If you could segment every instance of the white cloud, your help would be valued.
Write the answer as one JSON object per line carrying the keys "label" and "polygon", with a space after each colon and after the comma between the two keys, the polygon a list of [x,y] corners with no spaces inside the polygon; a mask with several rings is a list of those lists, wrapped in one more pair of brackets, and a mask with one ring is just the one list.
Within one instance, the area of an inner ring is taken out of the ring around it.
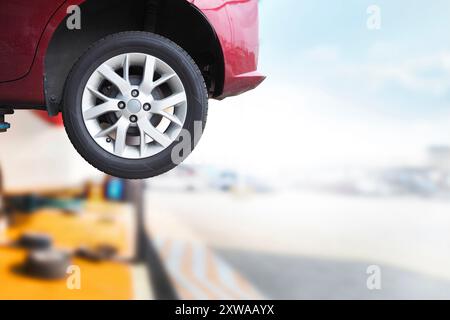
{"label": "white cloud", "polygon": [[355,100],[330,94],[319,88],[295,85],[276,86],[268,82],[260,88],[239,97],[211,103],[207,131],[197,150],[190,161],[208,163],[235,168],[259,174],[272,174],[278,177],[280,172],[292,172],[292,176],[310,168],[353,166],[375,166],[417,164],[423,163],[425,150],[430,144],[450,142],[450,132],[445,118],[410,122],[392,119],[387,115],[375,113],[372,104],[377,101],[362,104]]}
{"label": "white cloud", "polygon": [[306,51],[307,52],[302,57],[308,60],[326,61],[331,62],[336,62],[338,59],[339,55],[339,51],[337,47],[329,46],[317,46],[319,47],[315,47],[310,50]]}
{"label": "white cloud", "polygon": [[392,62],[388,63],[384,63],[369,64],[365,67],[358,67],[352,66],[350,69],[351,72],[361,72],[367,75],[367,79],[374,81],[380,86],[388,85],[391,83],[396,83],[409,90],[422,92],[438,96],[446,94],[450,89],[450,52],[443,52],[441,53],[424,57],[407,59],[397,63]]}
{"label": "white cloud", "polygon": [[357,61],[348,62],[349,58],[343,56],[338,47],[320,46],[311,49],[299,55],[298,60],[307,68],[302,68],[303,71],[308,70],[308,74],[304,73],[303,78],[313,77],[325,80],[341,79],[349,84],[355,84],[361,89],[365,83],[371,88],[377,90],[388,88],[393,85],[399,86],[414,93],[424,93],[436,96],[446,95],[450,90],[450,51],[444,51],[424,56],[409,56],[405,58],[405,52],[399,54],[402,50],[396,46],[385,43],[377,43],[368,49],[368,57],[362,62]]}

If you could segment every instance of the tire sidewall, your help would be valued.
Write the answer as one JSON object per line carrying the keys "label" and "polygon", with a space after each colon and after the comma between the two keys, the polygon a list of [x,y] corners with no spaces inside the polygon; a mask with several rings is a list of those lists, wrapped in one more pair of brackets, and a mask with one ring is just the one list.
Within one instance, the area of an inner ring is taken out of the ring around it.
{"label": "tire sidewall", "polygon": [[90,77],[101,64],[118,55],[126,53],[142,53],[154,56],[168,64],[181,79],[187,96],[187,114],[183,129],[190,132],[192,150],[199,137],[194,137],[194,121],[201,121],[203,129],[206,121],[207,97],[203,77],[191,58],[179,47],[169,40],[150,33],[139,32],[135,34],[131,33],[120,34],[101,40],[88,50],[76,64],[68,78],[65,92],[63,116],[66,129],[70,139],[78,151],[86,160],[99,169],[111,175],[127,178],[145,178],[155,176],[174,168],[176,164],[172,161],[172,150],[178,143],[178,138],[168,147],[159,153],[150,157],[141,159],[132,159],[122,158],[110,153],[99,146],[87,130],[82,113],[82,99],[85,87]]}

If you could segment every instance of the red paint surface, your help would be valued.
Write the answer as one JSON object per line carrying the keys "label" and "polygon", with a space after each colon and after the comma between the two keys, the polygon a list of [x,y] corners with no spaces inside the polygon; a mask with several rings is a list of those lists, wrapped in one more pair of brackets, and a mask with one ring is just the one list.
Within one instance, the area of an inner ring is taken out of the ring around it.
{"label": "red paint surface", "polygon": [[[80,5],[84,0],[15,0],[0,0],[0,62],[0,103],[5,104],[29,106],[45,104],[43,79],[45,55],[53,33],[66,16],[67,7],[71,5]],[[187,0],[200,9],[214,28],[222,46],[225,63],[225,69],[224,90],[220,98],[238,94],[253,88],[263,81],[264,77],[257,73],[258,53],[258,0]]]}
{"label": "red paint surface", "polygon": [[245,91],[252,89],[261,83],[266,78],[257,72],[259,49],[259,31],[258,0],[188,0],[193,4],[199,8],[205,15],[215,30],[221,44],[224,56],[225,64],[225,69],[224,90],[220,98],[239,94]]}
{"label": "red paint surface", "polygon": [[46,111],[36,110],[32,110],[32,112],[47,123],[58,126],[63,126],[63,122],[62,115],[60,112],[57,116],[49,116]]}
{"label": "red paint surface", "polygon": [[35,0],[31,1],[27,0],[4,0],[0,2],[0,49],[0,82],[16,80],[26,75],[32,65],[39,39],[44,31],[47,23],[56,10],[65,0]]}

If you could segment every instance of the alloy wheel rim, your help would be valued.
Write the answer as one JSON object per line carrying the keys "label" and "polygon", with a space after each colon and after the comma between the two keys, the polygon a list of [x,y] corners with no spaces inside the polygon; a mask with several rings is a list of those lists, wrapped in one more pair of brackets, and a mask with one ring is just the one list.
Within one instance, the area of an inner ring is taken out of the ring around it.
{"label": "alloy wheel rim", "polygon": [[126,53],[114,57],[101,64],[92,74],[88,80],[83,92],[82,103],[82,114],[87,130],[95,142],[106,151],[118,157],[130,159],[143,159],[157,154],[169,147],[179,136],[186,120],[187,112],[187,97],[181,79],[169,65],[160,59],[151,55],[142,53]]}

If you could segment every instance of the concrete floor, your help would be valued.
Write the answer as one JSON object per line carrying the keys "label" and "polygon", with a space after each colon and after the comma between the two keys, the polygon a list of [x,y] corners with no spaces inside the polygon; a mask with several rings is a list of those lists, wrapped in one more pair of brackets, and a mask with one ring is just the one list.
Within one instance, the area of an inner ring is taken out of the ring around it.
{"label": "concrete floor", "polygon": [[448,281],[393,267],[381,266],[382,274],[382,290],[368,290],[366,284],[367,276],[366,272],[367,266],[372,264],[365,262],[332,260],[307,257],[270,254],[255,252],[217,249],[217,253],[251,282],[265,296],[272,299],[450,299],[450,281]]}
{"label": "concrete floor", "polygon": [[[237,195],[218,193],[183,193],[173,194],[149,192],[150,201],[154,206],[163,208],[190,229],[246,277],[267,296],[274,298],[305,299],[322,298],[326,299],[369,298],[404,299],[421,298],[450,298],[450,202],[412,198],[369,198],[347,197],[325,194],[292,193],[251,195]],[[371,291],[366,288],[367,268],[371,265],[379,265],[382,271],[382,291]]]}

